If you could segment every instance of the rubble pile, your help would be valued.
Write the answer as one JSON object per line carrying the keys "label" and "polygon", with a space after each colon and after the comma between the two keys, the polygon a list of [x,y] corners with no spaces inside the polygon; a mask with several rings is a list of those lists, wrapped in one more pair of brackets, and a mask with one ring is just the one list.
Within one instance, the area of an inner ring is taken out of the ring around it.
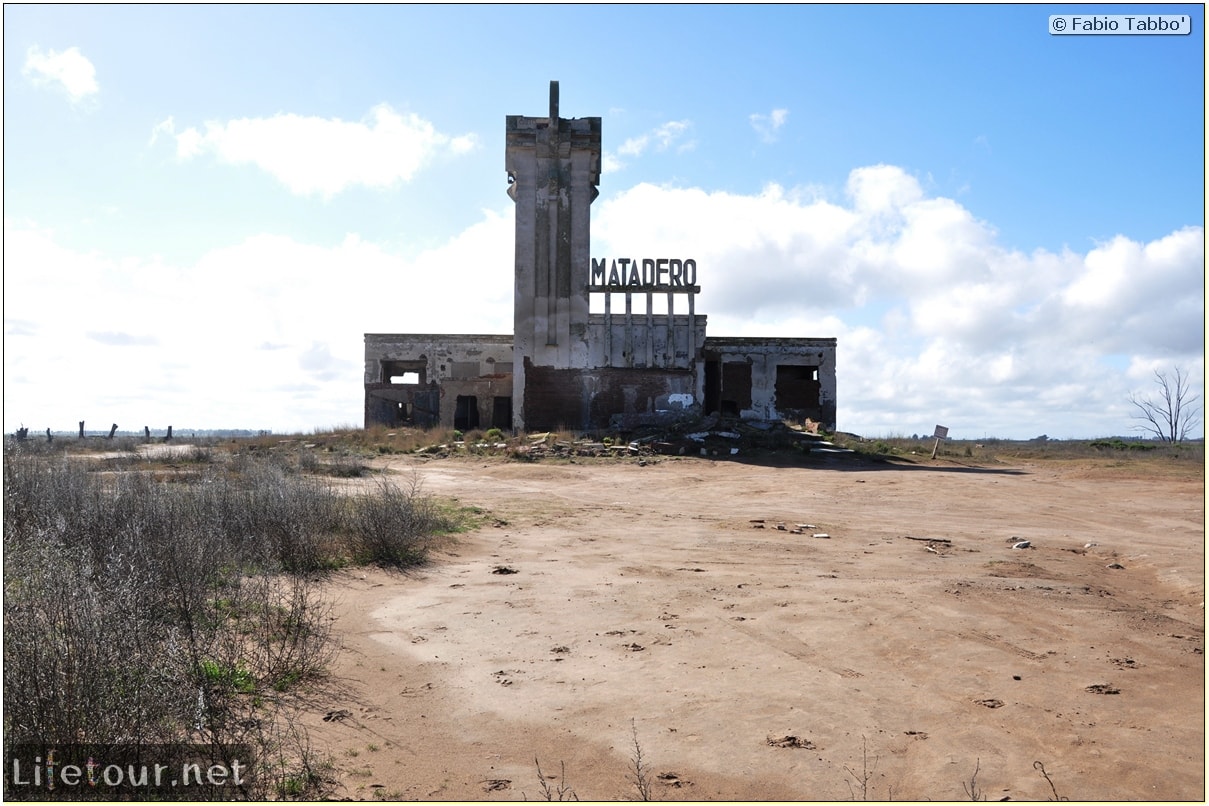
{"label": "rubble pile", "polygon": [[737,417],[714,414],[703,418],[660,424],[647,424],[628,431],[617,430],[578,437],[565,433],[547,432],[520,436],[508,442],[456,442],[417,449],[416,453],[433,458],[442,458],[463,453],[504,455],[523,460],[570,459],[581,457],[644,459],[655,455],[723,457],[792,451],[800,453],[849,453],[825,440],[811,421],[801,425],[779,422],[746,421]]}
{"label": "rubble pile", "polygon": [[587,438],[571,440],[563,439],[551,433],[529,435],[529,444],[513,448],[512,453],[519,458],[533,459],[587,457],[631,457],[648,456],[653,453],[648,447],[626,442],[616,442],[612,437],[606,441]]}
{"label": "rubble pile", "polygon": [[725,417],[714,414],[700,419],[661,425],[646,425],[629,432],[616,432],[614,436],[570,440],[551,434],[530,435],[528,445],[513,450],[525,458],[564,457],[640,457],[654,455],[688,456],[693,455],[718,457],[790,450],[807,453],[813,450],[838,450],[812,430],[812,422],[802,427],[781,422],[744,421],[736,417]]}
{"label": "rubble pile", "polygon": [[808,452],[815,448],[830,445],[816,433],[811,422],[802,427],[781,422],[746,421],[739,418],[713,414],[698,420],[677,423],[664,429],[647,429],[648,433],[635,433],[633,443],[650,445],[654,452],[667,455],[687,455],[720,456],[788,450]]}

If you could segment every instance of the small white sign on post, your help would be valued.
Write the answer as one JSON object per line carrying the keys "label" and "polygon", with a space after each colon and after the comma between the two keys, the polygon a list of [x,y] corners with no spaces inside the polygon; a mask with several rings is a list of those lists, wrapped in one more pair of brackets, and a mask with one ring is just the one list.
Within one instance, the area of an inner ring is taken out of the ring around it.
{"label": "small white sign on post", "polygon": [[934,432],[935,442],[931,458],[935,460],[938,448],[940,440],[947,438],[948,428],[944,426],[937,425]]}

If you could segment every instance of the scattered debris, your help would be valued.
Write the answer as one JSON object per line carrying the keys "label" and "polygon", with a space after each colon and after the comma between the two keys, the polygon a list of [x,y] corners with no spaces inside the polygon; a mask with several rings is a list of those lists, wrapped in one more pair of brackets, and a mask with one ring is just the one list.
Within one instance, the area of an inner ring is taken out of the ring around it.
{"label": "scattered debris", "polygon": [[[808,530],[812,530],[820,528],[813,524],[801,523],[790,526],[783,522],[777,522],[773,525],[769,526],[769,521],[764,518],[753,518],[748,521],[755,529],[771,528],[791,534],[799,535],[808,533]],[[828,535],[822,534],[814,534],[814,537],[828,537]]]}
{"label": "scattered debris", "polygon": [[485,792],[500,791],[510,789],[511,779],[489,779],[481,782]]}
{"label": "scattered debris", "polygon": [[1120,690],[1108,684],[1094,684],[1085,688],[1086,691],[1090,693],[1108,695],[1115,695],[1120,694]]}
{"label": "scattered debris", "polygon": [[917,740],[923,740],[928,738],[928,734],[922,731],[909,730],[905,731],[905,735],[909,736]]}
{"label": "scattered debris", "polygon": [[692,782],[683,779],[676,773],[672,772],[658,773],[656,778],[661,784],[675,788],[681,788],[687,786],[692,786]]}
{"label": "scattered debris", "polygon": [[787,748],[817,749],[813,742],[791,734],[774,737],[772,736],[767,737],[767,744],[774,747]]}
{"label": "scattered debris", "polygon": [[624,648],[630,651],[635,652],[644,651],[645,647],[637,643],[632,643],[624,645],[623,649]]}
{"label": "scattered debris", "polygon": [[323,718],[324,722],[340,721],[352,717],[351,711],[344,709],[340,709],[336,710],[328,711]]}
{"label": "scattered debris", "polygon": [[506,575],[519,573],[516,569],[503,565],[496,565],[491,573],[499,575]]}

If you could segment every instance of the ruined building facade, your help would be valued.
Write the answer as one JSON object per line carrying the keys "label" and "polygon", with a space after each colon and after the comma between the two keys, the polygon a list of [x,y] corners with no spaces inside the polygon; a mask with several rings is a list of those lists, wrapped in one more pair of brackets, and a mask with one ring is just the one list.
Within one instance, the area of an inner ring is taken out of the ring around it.
{"label": "ruined building facade", "polygon": [[[551,82],[548,117],[507,116],[505,164],[509,195],[515,203],[515,294],[513,335],[365,334],[365,425],[530,430],[597,430],[677,417],[718,412],[755,420],[812,419],[830,430],[836,428],[835,338],[723,338],[706,336],[706,316],[695,311],[696,261],[670,258],[593,259],[590,253],[590,206],[598,193],[601,153],[601,118],[560,118],[558,82]],[[590,313],[593,294],[601,296],[603,313]],[[666,312],[654,313],[655,296],[666,297]]]}

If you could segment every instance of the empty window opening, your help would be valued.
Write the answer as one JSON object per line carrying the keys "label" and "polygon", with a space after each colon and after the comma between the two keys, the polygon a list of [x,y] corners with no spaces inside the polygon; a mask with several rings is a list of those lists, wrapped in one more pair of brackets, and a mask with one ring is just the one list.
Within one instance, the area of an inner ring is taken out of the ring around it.
{"label": "empty window opening", "polygon": [[818,418],[820,410],[820,384],[818,378],[818,367],[799,365],[778,365],[776,374],[775,407],[785,415]]}
{"label": "empty window opening", "polygon": [[454,428],[463,432],[479,428],[479,416],[477,396],[469,395],[458,395],[455,404]]}
{"label": "empty window opening", "polygon": [[426,383],[427,365],[427,360],[423,356],[415,360],[381,361],[381,377],[383,381],[393,384],[413,384],[422,385]]}

